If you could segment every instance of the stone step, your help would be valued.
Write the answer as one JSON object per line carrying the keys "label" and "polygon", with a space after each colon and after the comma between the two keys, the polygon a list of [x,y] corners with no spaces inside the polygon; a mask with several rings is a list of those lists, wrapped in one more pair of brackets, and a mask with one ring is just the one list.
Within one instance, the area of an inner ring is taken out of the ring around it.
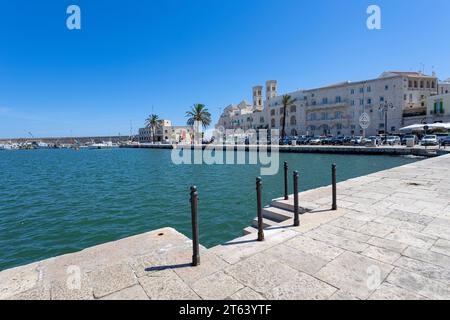
{"label": "stone step", "polygon": [[267,208],[263,208],[262,213],[264,218],[269,219],[278,223],[281,222],[285,221],[289,219],[293,218],[293,213],[290,211],[275,207],[265,207]]}
{"label": "stone step", "polygon": [[257,228],[253,227],[254,226],[250,226],[243,229],[243,235],[245,236],[251,234],[257,233],[258,232]]}
{"label": "stone step", "polygon": [[[288,199],[290,200],[285,200],[282,198],[272,200],[271,204],[273,207],[281,209],[292,212],[294,211],[294,202],[292,196]],[[304,201],[302,202],[300,198],[299,203],[299,213],[301,214],[312,210],[313,206],[313,204]]]}
{"label": "stone step", "polygon": [[[278,226],[278,223],[274,221],[269,219],[263,218],[263,227],[264,229],[267,228],[274,226]],[[258,219],[259,218],[255,217],[252,222],[252,225],[254,228],[258,228]]]}

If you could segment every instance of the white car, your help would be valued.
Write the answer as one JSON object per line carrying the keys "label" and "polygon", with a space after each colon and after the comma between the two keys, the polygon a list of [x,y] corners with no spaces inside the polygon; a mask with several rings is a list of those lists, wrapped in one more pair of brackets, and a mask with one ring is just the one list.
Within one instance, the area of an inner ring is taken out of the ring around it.
{"label": "white car", "polygon": [[438,139],[436,135],[427,135],[422,138],[421,143],[422,146],[437,146],[439,144]]}
{"label": "white car", "polygon": [[401,141],[400,137],[396,136],[388,136],[386,142],[386,144],[393,146],[396,145],[401,145]]}

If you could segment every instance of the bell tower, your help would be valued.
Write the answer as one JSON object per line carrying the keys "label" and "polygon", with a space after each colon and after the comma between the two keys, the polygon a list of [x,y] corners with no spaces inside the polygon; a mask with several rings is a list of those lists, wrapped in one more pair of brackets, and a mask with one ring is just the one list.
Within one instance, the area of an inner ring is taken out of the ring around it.
{"label": "bell tower", "polygon": [[253,106],[255,110],[257,110],[261,111],[263,108],[263,102],[262,95],[263,87],[261,86],[256,86],[254,87],[253,88]]}
{"label": "bell tower", "polygon": [[270,81],[266,81],[266,99],[269,100],[277,96],[277,81],[275,80],[268,80]]}

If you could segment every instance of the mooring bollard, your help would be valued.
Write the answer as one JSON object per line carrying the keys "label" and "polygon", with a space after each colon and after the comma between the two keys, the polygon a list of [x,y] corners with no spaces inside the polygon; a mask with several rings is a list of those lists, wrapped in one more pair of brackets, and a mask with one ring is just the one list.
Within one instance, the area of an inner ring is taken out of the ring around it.
{"label": "mooring bollard", "polygon": [[294,171],[293,175],[293,179],[294,199],[294,226],[298,227],[300,225],[299,216],[299,196],[298,183],[299,173],[298,171]]}
{"label": "mooring bollard", "polygon": [[191,190],[191,196],[190,200],[191,204],[192,231],[193,251],[192,262],[192,266],[196,266],[200,265],[199,243],[199,239],[198,216],[198,194],[197,187],[192,185]]}
{"label": "mooring bollard", "polygon": [[333,164],[332,167],[332,210],[337,210],[337,195],[336,176],[336,164]]}
{"label": "mooring bollard", "polygon": [[257,208],[258,228],[258,241],[264,241],[263,221],[262,210],[262,198],[261,194],[262,184],[262,180],[259,176],[256,180],[257,201]]}
{"label": "mooring bollard", "polygon": [[286,162],[284,162],[284,200],[288,200],[289,199],[288,192],[288,163]]}

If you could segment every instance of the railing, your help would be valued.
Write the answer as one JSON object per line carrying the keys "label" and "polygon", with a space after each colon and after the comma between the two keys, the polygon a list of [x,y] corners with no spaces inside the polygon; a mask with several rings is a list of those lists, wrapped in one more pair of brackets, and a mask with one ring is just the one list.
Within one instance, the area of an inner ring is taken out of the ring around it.
{"label": "railing", "polygon": [[[198,218],[198,191],[196,186],[192,186],[190,190],[191,217],[192,223],[192,241],[193,245],[192,266],[196,267],[200,265],[199,235]],[[262,177],[256,177],[257,222],[258,220],[257,226],[258,230],[257,237],[257,241],[261,242],[265,240],[264,231],[264,224],[262,210]],[[293,171],[293,183],[294,217],[293,226],[296,227],[300,226],[299,186],[299,171]],[[337,210],[337,199],[336,164],[332,164],[332,171],[331,175],[332,179],[332,206],[331,210]],[[289,200],[288,193],[288,163],[284,161],[284,186],[285,200]]]}

